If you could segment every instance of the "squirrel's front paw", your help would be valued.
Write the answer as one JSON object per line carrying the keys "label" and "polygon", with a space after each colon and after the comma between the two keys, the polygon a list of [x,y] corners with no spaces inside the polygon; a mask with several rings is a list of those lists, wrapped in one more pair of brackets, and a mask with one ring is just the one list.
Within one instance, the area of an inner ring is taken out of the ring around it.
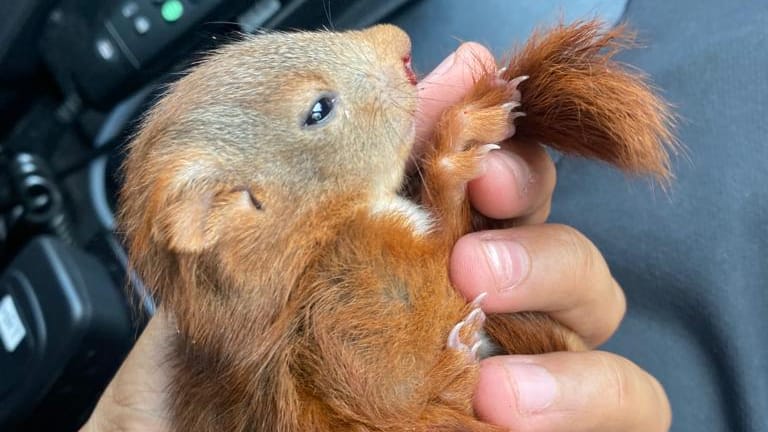
{"label": "squirrel's front paw", "polygon": [[451,245],[471,228],[471,218],[466,189],[468,182],[482,175],[483,160],[490,151],[500,148],[499,143],[510,138],[515,132],[514,120],[525,115],[519,111],[521,96],[518,85],[528,77],[523,76],[507,81],[493,74],[483,78],[471,89],[462,102],[447,109],[438,123],[434,143],[428,150],[422,165],[422,175],[423,183],[421,197],[423,204],[434,212],[436,218],[440,220],[445,241]]}
{"label": "squirrel's front paw", "polygon": [[445,150],[452,150],[456,152],[466,151],[468,147],[492,143],[499,143],[512,137],[515,132],[514,120],[526,114],[518,110],[521,105],[521,93],[517,88],[519,84],[529,77],[521,76],[509,81],[498,78],[488,78],[493,82],[478,86],[470,92],[463,102],[447,110],[443,116],[442,130],[449,135],[438,140],[438,146],[446,146]]}
{"label": "squirrel's front paw", "polygon": [[481,174],[480,170],[481,160],[489,151],[499,148],[498,144],[512,137],[515,131],[514,120],[526,114],[518,110],[522,96],[517,88],[528,76],[522,76],[509,81],[494,77],[487,78],[487,82],[477,85],[467,96],[464,101],[446,110],[439,125],[432,155],[433,169],[442,171],[459,183],[469,181]]}

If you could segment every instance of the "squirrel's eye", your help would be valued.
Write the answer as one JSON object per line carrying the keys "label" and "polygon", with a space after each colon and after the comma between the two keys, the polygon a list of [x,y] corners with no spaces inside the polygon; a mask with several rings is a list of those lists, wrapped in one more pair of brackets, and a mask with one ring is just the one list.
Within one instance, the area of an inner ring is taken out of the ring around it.
{"label": "squirrel's eye", "polygon": [[323,96],[314,103],[304,123],[305,126],[311,126],[322,122],[329,117],[333,110],[335,102],[335,98],[330,96]]}

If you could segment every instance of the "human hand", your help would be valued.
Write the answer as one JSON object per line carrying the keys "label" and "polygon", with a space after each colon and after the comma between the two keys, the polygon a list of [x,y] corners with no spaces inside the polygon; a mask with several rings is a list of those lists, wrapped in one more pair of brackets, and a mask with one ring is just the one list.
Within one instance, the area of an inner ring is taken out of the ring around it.
{"label": "human hand", "polygon": [[165,312],[159,310],[151,319],[130,353],[104,392],[87,423],[81,428],[81,432],[108,432],[112,431],[133,432],[170,432],[169,393],[169,385],[172,374],[172,368],[169,362],[169,354],[175,331],[174,325]]}
{"label": "human hand", "polygon": [[[484,163],[485,174],[468,185],[470,199],[475,209],[494,219],[515,219],[519,226],[511,229],[471,233],[458,241],[451,256],[451,280],[465,298],[475,298],[484,291],[488,295],[482,304],[485,312],[504,312],[539,311],[546,312],[579,335],[591,350],[609,338],[619,325],[626,308],[623,292],[612,276],[601,254],[589,240],[572,228],[562,225],[544,224],[549,214],[556,175],[554,165],[542,147],[514,144],[490,153]],[[528,432],[587,431],[664,432],[670,428],[671,412],[665,392],[656,379],[625,358],[601,351],[555,353],[533,356],[499,356],[483,360],[474,403],[479,418],[494,424]],[[420,87],[426,108],[419,135],[427,139],[442,106],[458,101],[472,82],[473,64],[493,64],[493,57],[483,46],[465,43],[443,69],[426,77]]]}

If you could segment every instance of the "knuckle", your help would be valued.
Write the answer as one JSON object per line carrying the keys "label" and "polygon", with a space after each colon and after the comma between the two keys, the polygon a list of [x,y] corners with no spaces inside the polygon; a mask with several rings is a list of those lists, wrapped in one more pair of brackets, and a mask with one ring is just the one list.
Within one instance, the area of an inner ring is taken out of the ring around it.
{"label": "knuckle", "polygon": [[595,327],[595,333],[587,336],[588,341],[592,347],[600,346],[608,340],[618,329],[622,322],[626,312],[626,300],[623,292],[616,282],[612,280],[611,284],[613,293],[609,294],[615,298],[601,301],[601,308],[604,312],[601,316],[600,322],[601,324]]}
{"label": "knuckle", "polygon": [[542,182],[545,186],[544,189],[549,199],[551,198],[555,188],[557,180],[557,174],[555,164],[547,152],[543,147],[538,147],[538,153],[536,157],[536,161],[535,166],[538,173],[542,178]]}
{"label": "knuckle", "polygon": [[531,223],[544,223],[549,217],[552,209],[551,200],[547,200],[542,207],[535,211],[531,218]]}
{"label": "knuckle", "polygon": [[626,296],[623,290],[619,284],[616,280],[612,278],[613,289],[615,294],[617,298],[615,306],[616,315],[617,315],[614,331],[617,329],[626,314],[627,308],[627,301]]}
{"label": "knuckle", "polygon": [[628,372],[634,364],[625,358],[604,352],[597,352],[597,357],[606,380],[607,385],[614,396],[615,409],[619,412],[623,412],[627,409],[631,409],[627,402],[631,399],[633,390],[630,385],[632,381],[628,375]]}
{"label": "knuckle", "polygon": [[657,379],[628,359],[611,353],[597,351],[595,355],[604,377],[606,394],[612,395],[613,408],[620,417],[636,425],[644,425],[643,430],[648,430],[652,432],[667,432],[671,427],[672,417],[669,402],[663,387]]}
{"label": "knuckle", "polygon": [[660,382],[656,378],[651,375],[646,373],[656,398],[663,409],[657,410],[658,418],[658,432],[666,432],[670,430],[672,422],[672,416],[670,404],[667,396]]}
{"label": "knuckle", "polygon": [[601,314],[600,325],[594,327],[596,330],[594,334],[588,335],[587,339],[591,346],[595,347],[603,344],[617,331],[623,320],[626,313],[626,298],[622,289],[612,277],[606,287],[611,291],[604,294],[595,294],[596,297],[601,296],[597,300],[603,313]]}
{"label": "knuckle", "polygon": [[580,333],[590,347],[599,346],[611,337],[622,321],[626,310],[626,300],[621,288],[612,276],[605,259],[594,244],[576,229],[565,225],[552,225],[552,233],[547,233],[557,251],[554,251],[562,268],[557,271],[568,281],[564,284],[569,290],[569,307],[573,314],[579,313],[596,314],[593,318],[587,320],[583,319],[578,320],[581,324],[579,328]]}
{"label": "knuckle", "polygon": [[573,269],[583,269],[588,274],[592,269],[594,265],[596,248],[592,244],[585,236],[575,229],[566,225],[552,224],[553,236],[561,248],[561,253],[565,255],[567,262],[571,262]]}
{"label": "knuckle", "polygon": [[575,280],[592,282],[599,281],[605,281],[610,275],[607,264],[598,249],[587,237],[577,230],[571,227],[564,225],[556,225],[556,236],[562,246],[562,251],[565,261],[569,263],[574,276]]}

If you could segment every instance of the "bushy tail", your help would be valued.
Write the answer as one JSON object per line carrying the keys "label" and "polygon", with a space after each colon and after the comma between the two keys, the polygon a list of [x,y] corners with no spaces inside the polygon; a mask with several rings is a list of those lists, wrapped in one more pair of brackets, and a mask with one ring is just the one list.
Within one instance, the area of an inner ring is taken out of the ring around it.
{"label": "bushy tail", "polygon": [[550,146],[563,153],[602,160],[631,173],[650,174],[665,183],[671,177],[669,151],[677,151],[678,145],[672,133],[674,118],[667,103],[655,93],[643,74],[613,60],[614,54],[634,44],[634,34],[623,25],[607,30],[599,20],[593,20],[560,26],[535,33],[524,46],[514,51],[501,77],[507,81],[524,74],[530,77],[519,86],[522,96],[522,109],[527,115],[516,120],[517,139],[536,141]]}

